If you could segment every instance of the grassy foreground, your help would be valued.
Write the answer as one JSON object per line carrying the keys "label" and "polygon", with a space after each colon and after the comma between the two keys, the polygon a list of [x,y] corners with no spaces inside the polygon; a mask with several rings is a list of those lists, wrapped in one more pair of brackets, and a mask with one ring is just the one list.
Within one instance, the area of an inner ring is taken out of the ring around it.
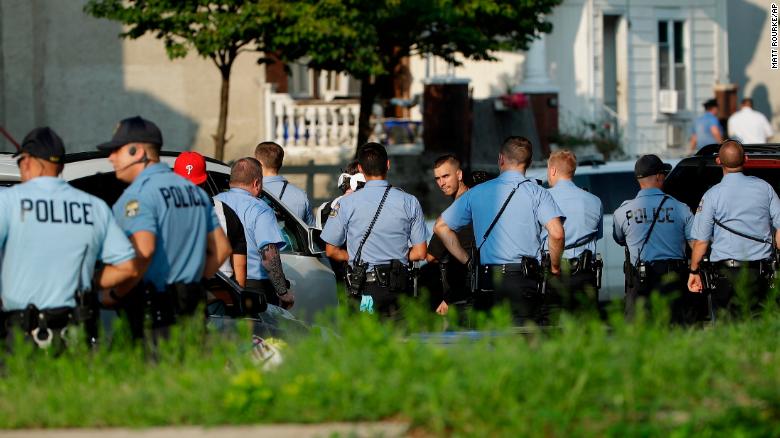
{"label": "grassy foreground", "polygon": [[[383,324],[370,317],[338,315],[330,322],[338,336],[325,336],[317,331],[284,347],[285,364],[273,371],[262,371],[252,359],[245,342],[213,336],[204,337],[196,324],[176,332],[153,359],[119,339],[109,348],[88,352],[76,347],[56,359],[24,347],[4,357],[0,382],[0,428],[120,426],[342,421],[404,419],[426,433],[474,436],[780,436],[780,319],[775,312],[752,321],[703,329],[671,329],[660,323],[625,324],[613,317],[610,329],[598,321],[565,320],[560,331],[524,336],[506,330],[506,317],[500,313],[485,326],[494,335],[482,340],[439,345],[408,335],[409,331],[430,330],[442,321],[418,316],[402,328]],[[247,340],[247,332],[236,336]]]}

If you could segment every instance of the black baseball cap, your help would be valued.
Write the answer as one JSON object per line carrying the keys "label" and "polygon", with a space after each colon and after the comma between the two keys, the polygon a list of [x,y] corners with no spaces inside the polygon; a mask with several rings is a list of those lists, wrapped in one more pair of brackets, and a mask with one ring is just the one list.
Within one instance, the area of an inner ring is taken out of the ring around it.
{"label": "black baseball cap", "polygon": [[146,143],[156,145],[161,148],[163,144],[162,134],[159,129],[154,123],[139,116],[127,118],[119,122],[115,129],[111,141],[98,145],[97,149],[104,151],[112,151],[130,143]]}
{"label": "black baseball cap", "polygon": [[663,163],[659,157],[652,154],[642,156],[638,159],[635,165],[635,175],[637,179],[659,174],[667,174],[671,171],[672,167],[669,163]]}
{"label": "black baseball cap", "polygon": [[57,164],[63,163],[65,152],[64,144],[61,138],[50,127],[40,127],[32,130],[24,137],[19,151],[12,156],[17,157],[23,153],[27,153],[31,156],[45,160]]}

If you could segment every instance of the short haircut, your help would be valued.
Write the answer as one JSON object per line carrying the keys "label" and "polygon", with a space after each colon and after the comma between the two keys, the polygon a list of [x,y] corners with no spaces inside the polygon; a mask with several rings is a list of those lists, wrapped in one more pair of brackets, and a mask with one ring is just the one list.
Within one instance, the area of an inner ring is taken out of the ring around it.
{"label": "short haircut", "polygon": [[741,103],[743,106],[746,105],[752,108],[753,106],[753,102],[752,98],[748,97],[746,97],[742,99]]}
{"label": "short haircut", "polygon": [[548,165],[553,167],[565,175],[570,177],[575,174],[577,165],[577,159],[575,154],[569,150],[562,150],[551,153],[551,154],[548,160]]}
{"label": "short haircut", "polygon": [[354,160],[347,164],[347,165],[344,171],[344,173],[346,173],[350,175],[353,175],[359,173],[358,164],[359,164],[358,160]]}
{"label": "short haircut", "polygon": [[161,148],[160,145],[153,144],[149,143],[139,143],[146,152],[147,159],[155,161],[159,161],[160,152]]}
{"label": "short haircut", "polygon": [[360,147],[358,154],[358,161],[362,169],[365,176],[386,176],[388,169],[387,165],[388,157],[386,150],[381,144],[373,142],[369,142]]}
{"label": "short haircut", "polygon": [[237,160],[232,164],[231,169],[230,179],[229,183],[232,185],[251,185],[256,180],[262,180],[262,164],[257,159],[250,157],[246,157]]}
{"label": "short haircut", "polygon": [[434,161],[433,168],[435,169],[448,162],[454,165],[457,169],[461,169],[461,161],[456,155],[452,154],[446,154],[439,157]]}
{"label": "short haircut", "polygon": [[277,171],[282,167],[284,156],[284,151],[282,147],[276,143],[272,142],[262,142],[255,148],[255,158],[268,168]]}
{"label": "short haircut", "polygon": [[713,108],[717,108],[718,106],[718,104],[716,100],[714,99],[710,99],[706,101],[705,101],[703,105],[705,110],[707,110],[707,111]]}
{"label": "short haircut", "polygon": [[506,138],[501,147],[500,152],[504,159],[514,163],[517,165],[523,165],[527,166],[531,163],[533,150],[532,143],[527,138],[520,136],[511,136]]}

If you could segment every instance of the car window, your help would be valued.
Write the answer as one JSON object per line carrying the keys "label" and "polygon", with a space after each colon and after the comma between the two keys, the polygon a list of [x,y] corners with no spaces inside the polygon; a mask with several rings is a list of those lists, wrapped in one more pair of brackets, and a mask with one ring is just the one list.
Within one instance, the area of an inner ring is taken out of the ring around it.
{"label": "car window", "polygon": [[597,174],[587,174],[575,175],[573,179],[575,184],[579,187],[590,192],[599,197],[602,202],[604,214],[611,214],[625,201],[634,198],[639,190],[639,186],[634,176],[633,172],[627,171],[625,172],[617,172]]}
{"label": "car window", "polygon": [[113,172],[107,173],[100,173],[81,178],[75,179],[69,182],[73,187],[96,196],[104,201],[110,206],[114,204],[128,185],[121,181],[117,180]]}
{"label": "car window", "polygon": [[[285,253],[307,253],[306,239],[297,223],[278,202],[264,194],[260,198],[273,208],[282,237],[286,243],[280,252]],[[208,190],[210,195],[214,196],[229,189],[229,175],[221,172],[209,171]]]}

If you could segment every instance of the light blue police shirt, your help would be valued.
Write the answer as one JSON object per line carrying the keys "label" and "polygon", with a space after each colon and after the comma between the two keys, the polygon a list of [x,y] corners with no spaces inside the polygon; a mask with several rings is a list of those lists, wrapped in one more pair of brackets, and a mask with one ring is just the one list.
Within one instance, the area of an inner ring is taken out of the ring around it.
{"label": "light blue police shirt", "polygon": [[717,261],[732,259],[742,261],[755,261],[769,258],[772,253],[771,244],[763,244],[734,234],[714,224],[714,219],[739,232],[762,239],[772,240],[772,228],[776,229],[780,228],[780,200],[771,185],[757,177],[747,176],[742,173],[730,173],[725,175],[721,181],[706,192],[700,201],[694,221],[693,239],[712,242],[710,260]]}
{"label": "light blue police shirt", "polygon": [[473,224],[475,239],[478,246],[482,243],[484,234],[514,187],[520,183],[519,187],[482,247],[480,253],[480,263],[486,265],[516,263],[523,257],[541,259],[541,230],[551,220],[558,217],[565,221],[565,216],[547,190],[517,171],[505,171],[495,179],[480,184],[467,191],[442,213],[442,218],[451,230],[457,231],[469,224]]}
{"label": "light blue police shirt", "polygon": [[7,311],[22,310],[30,303],[41,309],[75,306],[74,294],[78,289],[90,290],[97,259],[107,264],[119,264],[135,257],[135,252],[131,244],[117,224],[108,206],[100,199],[74,188],[61,178],[39,177],[0,192],[0,246],[5,255],[2,264],[2,295],[3,309]]}
{"label": "light blue police shirt", "polygon": [[696,148],[700,149],[705,146],[711,144],[718,143],[711,133],[711,127],[716,126],[719,131],[722,139],[723,137],[723,130],[716,116],[708,112],[706,112],[695,119],[690,133],[696,135]]}
{"label": "light blue police shirt", "polygon": [[148,231],[155,235],[155,249],[150,266],[144,276],[144,281],[152,285],[161,293],[168,284],[197,282],[201,280],[206,259],[207,235],[220,226],[209,197],[202,189],[176,174],[165,163],[154,163],[145,168],[126,189],[113,206],[113,212],[120,226],[128,236],[141,231]]}
{"label": "light blue police shirt", "polygon": [[[565,246],[579,244],[581,245],[564,251],[563,258],[576,258],[586,250],[596,253],[596,241],[603,237],[603,209],[601,201],[598,197],[578,187],[570,180],[561,179],[549,191],[553,199],[565,216],[564,228],[565,234]],[[542,228],[542,236],[544,243],[544,248],[548,250],[547,233],[546,228]],[[584,241],[589,241],[585,244],[580,244]]]}
{"label": "light blue police shirt", "polygon": [[247,245],[247,279],[254,280],[261,280],[270,278],[262,263],[261,249],[267,245],[274,244],[280,249],[286,244],[280,233],[275,214],[272,208],[266,203],[260,199],[256,198],[246,190],[234,187],[227,192],[220,193],[214,198],[224,203],[234,210],[244,227]]}
{"label": "light blue police shirt", "polygon": [[[397,188],[392,188],[389,193],[375,225],[362,250],[361,258],[364,263],[368,263],[370,267],[389,264],[393,259],[408,263],[408,253],[410,247],[427,241],[427,233],[422,209],[418,200],[413,196]],[[346,241],[349,257],[349,263],[352,264],[360,243],[374,216],[388,184],[387,180],[371,180],[361,189],[343,197],[331,213],[320,236],[326,242],[335,246],[342,246]]]}
{"label": "light blue police shirt", "polygon": [[[284,204],[299,218],[305,223],[310,226],[314,226],[314,219],[306,192],[291,184],[282,176],[275,176],[263,177],[263,188],[267,191],[272,194]],[[283,185],[287,182],[287,186],[282,194]]]}
{"label": "light blue police shirt", "polygon": [[657,188],[639,190],[636,199],[626,201],[614,212],[613,233],[614,240],[621,246],[628,246],[632,264],[636,264],[639,253],[657,210],[658,218],[648,241],[642,251],[641,260],[645,262],[671,259],[680,260],[685,259],[685,248],[687,241],[692,240],[693,216],[689,207],[670,196],[658,212],[658,208],[663,198],[664,192]]}

